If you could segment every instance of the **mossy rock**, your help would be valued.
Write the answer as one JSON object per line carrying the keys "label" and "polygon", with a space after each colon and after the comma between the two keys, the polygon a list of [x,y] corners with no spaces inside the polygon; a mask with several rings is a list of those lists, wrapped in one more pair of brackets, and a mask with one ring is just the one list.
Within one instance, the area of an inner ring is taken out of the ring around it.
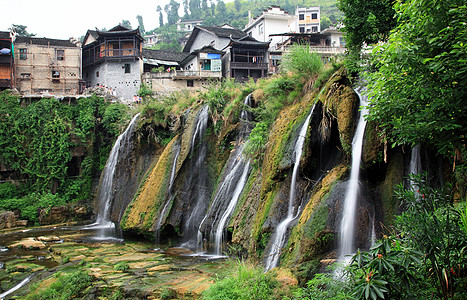
{"label": "mossy rock", "polygon": [[319,101],[321,101],[326,111],[337,120],[341,144],[345,152],[350,156],[351,150],[351,146],[355,125],[355,121],[358,110],[358,102],[359,104],[358,96],[350,86],[350,82],[347,76],[347,72],[345,67],[341,67],[338,71],[334,73],[325,85],[322,90],[319,97]]}
{"label": "mossy rock", "polygon": [[290,235],[288,243],[282,257],[282,265],[291,266],[306,260],[311,260],[332,248],[332,237],[333,233],[328,226],[330,214],[327,203],[327,199],[336,183],[340,181],[347,171],[346,165],[339,165],[331,170],[314,189],[311,196],[300,217],[298,223],[293,229]]}
{"label": "mossy rock", "polygon": [[137,196],[130,204],[127,208],[124,216],[121,221],[121,228],[126,231],[135,231],[137,232],[146,233],[153,230],[153,226],[159,212],[162,208],[168,192],[168,188],[174,156],[173,148],[178,141],[178,135],[169,143],[163,152],[158,161],[141,188]]}
{"label": "mossy rock", "polygon": [[399,184],[403,181],[404,171],[404,159],[403,154],[399,152],[395,152],[390,158],[388,164],[385,180],[378,186],[378,190],[381,196],[381,209],[383,216],[383,223],[387,226],[391,225],[393,221],[393,216],[398,213],[399,203],[397,199],[393,196],[395,188]]}

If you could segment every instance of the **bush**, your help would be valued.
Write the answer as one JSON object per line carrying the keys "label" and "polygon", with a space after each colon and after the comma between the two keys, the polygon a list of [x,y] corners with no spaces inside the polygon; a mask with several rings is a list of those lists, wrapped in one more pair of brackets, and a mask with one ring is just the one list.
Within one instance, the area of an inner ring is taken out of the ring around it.
{"label": "bush", "polygon": [[322,69],[324,65],[320,56],[315,52],[311,52],[309,45],[295,45],[290,48],[290,51],[285,54],[282,61],[282,65],[285,70],[296,74],[305,81],[314,80],[319,73]]}
{"label": "bush", "polygon": [[84,271],[74,271],[67,274],[59,273],[56,280],[46,288],[39,291],[29,294],[26,299],[36,300],[34,299],[61,299],[66,300],[74,298],[82,298],[86,289],[92,284],[93,278]]}
{"label": "bush", "polygon": [[49,209],[53,206],[65,205],[66,201],[61,197],[57,194],[53,194],[45,192],[41,193],[35,193],[35,192],[20,198],[4,199],[0,199],[0,209],[7,210],[20,210],[22,218],[27,219],[34,222],[38,222],[39,210],[42,209]]}
{"label": "bush", "polygon": [[125,262],[121,262],[117,263],[114,267],[114,268],[116,271],[120,271],[124,272],[128,270],[129,269],[129,265]]}
{"label": "bush", "polygon": [[280,287],[272,272],[264,273],[263,269],[245,265],[243,262],[239,263],[235,274],[219,281],[213,285],[203,293],[203,299],[211,299],[215,300],[240,299],[258,300],[271,299],[284,299],[288,291]]}

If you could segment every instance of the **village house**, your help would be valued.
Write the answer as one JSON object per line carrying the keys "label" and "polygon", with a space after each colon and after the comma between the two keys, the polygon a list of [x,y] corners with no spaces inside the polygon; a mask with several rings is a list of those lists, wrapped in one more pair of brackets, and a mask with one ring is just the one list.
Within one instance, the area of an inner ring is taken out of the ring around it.
{"label": "village house", "polygon": [[183,50],[183,52],[191,53],[204,47],[211,46],[212,48],[226,53],[222,57],[222,75],[226,78],[233,78],[239,81],[245,81],[251,78],[256,79],[266,77],[268,68],[267,53],[270,42],[262,42],[258,41],[244,32],[227,25],[221,27],[203,26],[196,26]]}
{"label": "village house", "polygon": [[113,92],[118,99],[122,100],[130,100],[136,95],[140,87],[143,68],[142,45],[143,39],[138,28],[133,30],[119,25],[107,31],[93,30],[88,30],[85,36],[82,49],[83,61],[83,77],[87,87],[103,86],[108,90]]}
{"label": "village house", "polygon": [[181,21],[183,20],[178,20],[176,24],[177,28],[177,31],[182,32],[191,32],[194,28],[195,26],[200,25],[201,25],[204,20],[205,19],[197,19],[193,20],[189,20]]}
{"label": "village house", "polygon": [[0,31],[0,90],[11,89],[14,84],[14,62],[12,38],[11,37],[10,32],[6,32]]}
{"label": "village house", "polygon": [[76,95],[80,92],[81,64],[81,49],[78,41],[68,40],[59,40],[55,39],[17,36],[14,40],[14,55],[15,59],[14,68],[15,79],[14,86],[23,96],[41,96],[46,95],[63,96]]}
{"label": "village house", "polygon": [[314,7],[297,7],[295,14],[298,18],[298,33],[317,33],[321,31],[320,20],[320,6]]}
{"label": "village house", "polygon": [[162,50],[143,49],[144,72],[142,76],[142,81],[153,89],[156,93],[167,93],[183,89],[194,90],[198,90],[205,87],[213,80],[220,80],[222,76],[221,58],[224,53],[208,46],[190,53],[184,52],[177,52]]}
{"label": "village house", "polygon": [[283,51],[277,50],[277,44],[283,41],[282,36],[274,36],[273,34],[288,32],[296,32],[297,18],[289,14],[278,6],[271,6],[255,19],[251,18],[251,14],[249,14],[249,22],[244,29],[245,33],[259,41],[264,42],[270,42],[268,59],[269,73],[277,73],[280,63],[282,52]]}

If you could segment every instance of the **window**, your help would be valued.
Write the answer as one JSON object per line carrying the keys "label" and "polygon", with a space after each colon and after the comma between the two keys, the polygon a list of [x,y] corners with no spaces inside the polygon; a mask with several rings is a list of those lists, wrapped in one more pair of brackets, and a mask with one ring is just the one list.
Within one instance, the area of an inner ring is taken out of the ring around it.
{"label": "window", "polygon": [[187,80],[187,87],[193,87],[194,85],[194,81],[192,80]]}
{"label": "window", "polygon": [[258,30],[259,30],[259,34],[263,34],[264,30],[264,28],[263,24],[260,24]]}
{"label": "window", "polygon": [[131,71],[130,64],[125,64],[124,67],[126,75],[127,73],[131,73]]}
{"label": "window", "polygon": [[96,72],[96,77],[99,77],[99,71]]}
{"label": "window", "polygon": [[314,20],[318,19],[317,13],[312,13],[311,16],[312,19]]}
{"label": "window", "polygon": [[305,28],[304,27],[300,27],[299,30],[300,33],[305,33]]}
{"label": "window", "polygon": [[19,49],[20,55],[20,59],[22,60],[26,60],[27,58],[27,49],[23,48],[24,49]]}
{"label": "window", "polygon": [[312,32],[318,32],[318,27],[316,26],[312,26]]}
{"label": "window", "polygon": [[57,49],[56,52],[56,60],[59,61],[64,61],[64,50]]}
{"label": "window", "polygon": [[344,38],[343,37],[339,37],[340,48],[341,47],[346,47],[346,43]]}
{"label": "window", "polygon": [[52,70],[52,78],[60,78],[60,72],[56,70]]}
{"label": "window", "polygon": [[304,14],[299,14],[299,20],[304,20]]}

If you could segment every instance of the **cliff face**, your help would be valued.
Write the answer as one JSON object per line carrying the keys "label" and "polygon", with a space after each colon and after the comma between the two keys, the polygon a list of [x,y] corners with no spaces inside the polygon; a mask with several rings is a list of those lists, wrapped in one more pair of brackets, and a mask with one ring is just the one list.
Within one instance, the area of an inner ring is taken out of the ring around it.
{"label": "cliff face", "polygon": [[[359,98],[350,85],[345,69],[339,69],[320,89],[303,95],[291,104],[282,107],[269,132],[261,163],[255,161],[233,211],[225,224],[223,232],[223,241],[231,245],[229,251],[244,255],[259,262],[264,261],[272,249],[272,238],[280,222],[286,218],[291,184],[297,184],[293,208],[297,215],[287,228],[286,239],[281,251],[280,264],[284,266],[297,266],[297,274],[306,278],[319,269],[324,258],[336,258],[337,239],[343,203],[348,185],[352,142],[358,114]],[[126,210],[121,222],[121,228],[126,232],[134,232],[153,237],[157,233],[163,242],[169,240],[174,244],[183,242],[194,250],[212,251],[213,239],[207,232],[213,232],[219,222],[223,208],[228,207],[228,195],[216,200],[215,194],[225,182],[232,165],[233,155],[241,142],[237,140],[242,122],[239,118],[243,106],[237,104],[219,128],[220,121],[214,122],[212,118],[213,108],[206,109],[202,106],[190,109],[185,115],[182,128],[164,149],[136,192]],[[381,231],[379,224],[388,220],[397,210],[397,204],[390,198],[395,185],[406,175],[405,168],[408,158],[397,149],[383,154],[384,148],[373,125],[369,123],[365,134],[362,161],[361,189],[357,206],[355,246],[361,248],[369,247],[372,234],[378,235]],[[291,183],[294,163],[295,146],[300,130],[313,107],[314,108],[305,138],[296,183]],[[267,101],[262,91],[254,91],[253,96],[256,104]],[[203,111],[209,111],[205,130],[200,134]]]}

